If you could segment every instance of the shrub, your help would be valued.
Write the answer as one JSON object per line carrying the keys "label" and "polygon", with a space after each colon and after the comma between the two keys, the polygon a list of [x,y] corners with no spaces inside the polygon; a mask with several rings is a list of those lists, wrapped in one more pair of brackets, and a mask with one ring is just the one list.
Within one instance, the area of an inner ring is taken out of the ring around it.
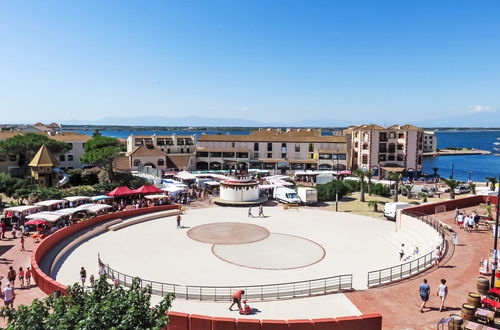
{"label": "shrub", "polygon": [[389,186],[383,184],[377,183],[373,184],[372,182],[371,190],[373,194],[384,197],[390,197],[391,195]]}
{"label": "shrub", "polygon": [[347,185],[342,181],[334,180],[325,184],[317,186],[318,194],[318,200],[323,201],[334,201],[337,193],[339,199],[346,195],[349,191]]}

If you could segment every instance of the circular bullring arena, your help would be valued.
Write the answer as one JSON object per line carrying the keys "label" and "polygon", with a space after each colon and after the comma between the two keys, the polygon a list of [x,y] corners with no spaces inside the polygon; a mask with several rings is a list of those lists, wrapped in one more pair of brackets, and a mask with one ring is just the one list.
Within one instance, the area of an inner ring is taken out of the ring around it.
{"label": "circular bullring arena", "polygon": [[[60,247],[42,261],[42,266],[49,275],[60,283],[68,285],[78,282],[80,266],[86,267],[88,275],[97,276],[98,254],[122,284],[125,275],[162,284],[162,291],[170,284],[175,286],[176,294],[173,311],[227,317],[237,317],[235,313],[228,311],[228,300],[231,290],[245,288],[250,302],[257,312],[246,317],[261,319],[317,318],[359,315],[359,311],[343,293],[323,295],[325,293],[367,289],[367,272],[400,264],[399,251],[401,244],[405,244],[408,255],[418,246],[420,253],[412,259],[432,251],[441,241],[441,236],[431,227],[415,219],[396,230],[396,223],[353,214],[306,208],[284,210],[279,207],[264,207],[265,218],[247,217],[247,209],[215,206],[210,208],[190,209],[183,214],[180,229],[176,225],[176,209],[111,220],[99,226],[79,232],[59,243]],[[154,289],[154,301],[161,299],[162,292]]]}

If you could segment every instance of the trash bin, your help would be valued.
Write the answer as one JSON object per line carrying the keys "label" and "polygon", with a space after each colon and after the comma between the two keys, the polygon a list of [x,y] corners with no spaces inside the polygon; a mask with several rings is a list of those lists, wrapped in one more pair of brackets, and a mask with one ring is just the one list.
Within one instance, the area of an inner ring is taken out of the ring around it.
{"label": "trash bin", "polygon": [[452,232],[452,242],[454,245],[458,245],[459,244],[458,241],[459,243],[458,233],[454,232],[453,234]]}

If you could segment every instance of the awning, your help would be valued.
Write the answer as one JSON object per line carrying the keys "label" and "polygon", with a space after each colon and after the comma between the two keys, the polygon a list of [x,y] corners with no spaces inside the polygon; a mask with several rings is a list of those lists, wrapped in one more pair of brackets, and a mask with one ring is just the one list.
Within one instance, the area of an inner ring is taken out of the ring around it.
{"label": "awning", "polygon": [[173,176],[176,177],[182,180],[195,180],[196,178],[197,177],[187,171],[183,171],[179,173]]}
{"label": "awning", "polygon": [[155,199],[168,198],[168,196],[161,194],[157,194],[153,195],[148,195],[144,197],[147,199],[151,199],[151,200]]}
{"label": "awning", "polygon": [[81,205],[74,209],[85,211],[87,211],[92,213],[96,213],[101,211],[112,207],[111,205],[103,204],[83,204],[85,205]]}
{"label": "awning", "polygon": [[160,193],[163,191],[153,185],[143,185],[143,186],[137,189],[136,189],[132,191],[139,194],[156,193]]}
{"label": "awning", "polygon": [[114,198],[112,196],[100,195],[98,196],[94,196],[91,198],[93,201],[97,201],[102,200],[110,199]]}
{"label": "awning", "polygon": [[29,205],[24,205],[20,206],[11,207],[4,209],[4,212],[25,212],[38,209],[40,208],[39,206]]}
{"label": "awning", "polygon": [[70,215],[78,212],[85,211],[84,209],[70,208],[64,208],[66,209],[62,209],[54,211],[53,213],[55,213],[63,215]]}
{"label": "awning", "polygon": [[44,206],[46,207],[55,205],[63,203],[67,203],[67,201],[65,200],[46,200],[33,204],[36,206]]}
{"label": "awning", "polygon": [[26,219],[41,219],[50,222],[54,222],[65,216],[66,215],[54,212],[40,212],[32,214],[26,216]]}
{"label": "awning", "polygon": [[167,185],[167,187],[163,188],[162,189],[162,190],[167,192],[174,193],[180,191],[185,190],[185,188],[175,185]]}
{"label": "awning", "polygon": [[127,187],[125,186],[121,187],[118,187],[111,191],[112,192],[107,193],[107,196],[111,196],[116,197],[122,196],[135,194],[135,192]]}
{"label": "awning", "polygon": [[68,201],[71,202],[75,202],[80,201],[87,200],[91,199],[91,197],[85,196],[73,196],[64,198],[63,199]]}
{"label": "awning", "polygon": [[209,181],[204,183],[206,184],[204,185],[211,185],[213,186],[220,185],[220,183],[216,181]]}

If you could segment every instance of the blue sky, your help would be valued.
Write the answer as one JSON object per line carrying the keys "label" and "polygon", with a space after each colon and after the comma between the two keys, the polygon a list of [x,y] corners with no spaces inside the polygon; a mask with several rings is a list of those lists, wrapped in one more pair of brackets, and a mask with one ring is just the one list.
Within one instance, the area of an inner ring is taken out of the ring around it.
{"label": "blue sky", "polygon": [[208,1],[0,1],[0,122],[58,121],[96,119],[110,116],[127,117],[151,115],[173,117],[192,115],[237,118],[274,122],[298,121],[313,118],[332,118],[343,121],[388,122],[416,119],[428,120],[458,116],[500,117],[500,22],[498,18],[500,1],[255,1]]}

